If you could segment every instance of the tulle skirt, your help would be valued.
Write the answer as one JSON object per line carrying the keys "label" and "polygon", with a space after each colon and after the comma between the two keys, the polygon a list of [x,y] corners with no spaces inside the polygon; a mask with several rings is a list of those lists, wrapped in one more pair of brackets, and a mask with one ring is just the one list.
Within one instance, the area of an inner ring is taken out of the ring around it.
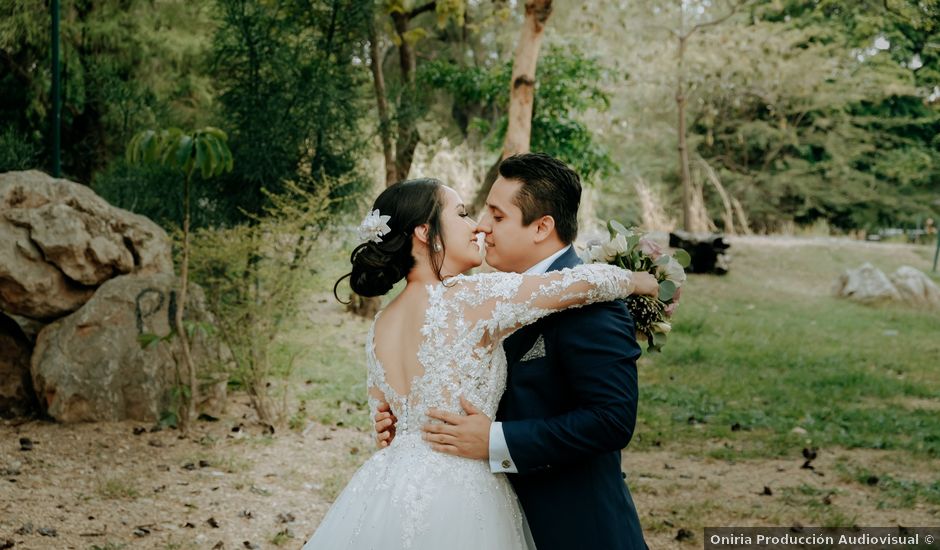
{"label": "tulle skirt", "polygon": [[434,452],[417,433],[397,434],[392,445],[375,453],[356,473],[330,509],[313,536],[304,546],[302,550],[406,550],[473,550],[488,549],[511,550],[533,550],[534,546],[516,496],[504,474],[492,474],[486,461],[465,459]]}

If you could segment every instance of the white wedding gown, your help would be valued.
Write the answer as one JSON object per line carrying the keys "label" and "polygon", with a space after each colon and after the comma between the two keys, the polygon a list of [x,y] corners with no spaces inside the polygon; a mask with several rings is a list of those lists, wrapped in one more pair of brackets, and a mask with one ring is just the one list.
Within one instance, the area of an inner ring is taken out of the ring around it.
{"label": "white wedding gown", "polygon": [[449,278],[446,284],[429,285],[429,301],[424,321],[418,359],[425,372],[412,380],[408,395],[401,395],[386,382],[383,369],[374,352],[374,321],[366,343],[370,410],[374,413],[379,402],[374,394],[381,392],[397,416],[396,435],[390,446],[378,451],[357,471],[333,505],[303,550],[387,550],[406,549],[429,550],[522,550],[533,547],[519,503],[505,475],[491,473],[487,461],[461,458],[436,452],[421,438],[421,425],[427,421],[426,412],[431,407],[460,414],[459,396],[465,397],[493,419],[505,385],[507,364],[501,343],[513,331],[559,309],[625,297],[633,290],[629,272],[609,265],[594,264],[537,275],[490,273]]}

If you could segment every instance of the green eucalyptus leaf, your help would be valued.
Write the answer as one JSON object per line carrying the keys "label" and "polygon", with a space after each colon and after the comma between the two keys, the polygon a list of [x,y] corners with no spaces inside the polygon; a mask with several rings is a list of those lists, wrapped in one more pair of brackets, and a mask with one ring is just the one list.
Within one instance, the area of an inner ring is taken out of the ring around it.
{"label": "green eucalyptus leaf", "polygon": [[687,268],[691,262],[691,258],[688,252],[683,249],[675,249],[672,255],[683,268]]}
{"label": "green eucalyptus leaf", "polygon": [[669,280],[666,280],[659,283],[659,294],[658,299],[664,302],[667,302],[672,299],[677,289],[677,287],[675,283]]}
{"label": "green eucalyptus leaf", "polygon": [[613,231],[615,231],[626,236],[630,233],[621,223],[615,220],[610,220],[608,223],[608,227]]}
{"label": "green eucalyptus leaf", "polygon": [[639,243],[640,237],[641,239],[640,235],[632,235],[632,236],[626,238],[629,248],[629,250],[634,250],[632,249],[636,248]]}

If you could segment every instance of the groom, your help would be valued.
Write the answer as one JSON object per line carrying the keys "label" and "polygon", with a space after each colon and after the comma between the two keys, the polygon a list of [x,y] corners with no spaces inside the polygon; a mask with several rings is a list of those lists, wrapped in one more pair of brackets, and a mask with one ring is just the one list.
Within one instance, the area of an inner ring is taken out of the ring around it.
{"label": "groom", "polygon": [[[514,333],[503,343],[508,363],[507,385],[494,422],[463,399],[466,416],[431,410],[428,416],[444,422],[424,426],[425,438],[440,452],[475,459],[488,459],[493,473],[507,473],[525,513],[538,550],[565,550],[582,547],[624,550],[647,549],[633,501],[621,471],[621,452],[634,433],[638,395],[636,360],[640,355],[632,318],[622,302],[607,302],[555,313]],[[571,243],[576,239],[581,186],[578,175],[561,162],[545,154],[522,154],[507,158],[499,165],[499,176],[490,191],[478,230],[486,233],[487,263],[503,272],[540,273],[571,267],[581,263]],[[375,419],[381,445],[392,443],[395,418],[384,404]]]}

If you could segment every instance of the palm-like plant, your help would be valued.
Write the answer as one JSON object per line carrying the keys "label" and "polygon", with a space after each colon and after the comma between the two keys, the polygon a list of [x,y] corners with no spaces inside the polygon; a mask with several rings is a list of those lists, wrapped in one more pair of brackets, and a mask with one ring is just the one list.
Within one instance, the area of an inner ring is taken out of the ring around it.
{"label": "palm-like plant", "polygon": [[185,414],[180,415],[182,430],[187,430],[190,422],[195,416],[195,408],[197,388],[195,367],[192,358],[189,339],[183,324],[183,314],[187,298],[190,243],[190,192],[192,177],[198,170],[204,180],[232,170],[233,158],[227,143],[227,135],[222,130],[212,127],[205,127],[188,133],[178,128],[144,131],[135,135],[128,144],[126,158],[130,164],[158,164],[178,169],[184,177],[182,258],[180,272],[179,306],[175,309],[174,332],[180,339],[184,359],[188,372],[189,386]]}

